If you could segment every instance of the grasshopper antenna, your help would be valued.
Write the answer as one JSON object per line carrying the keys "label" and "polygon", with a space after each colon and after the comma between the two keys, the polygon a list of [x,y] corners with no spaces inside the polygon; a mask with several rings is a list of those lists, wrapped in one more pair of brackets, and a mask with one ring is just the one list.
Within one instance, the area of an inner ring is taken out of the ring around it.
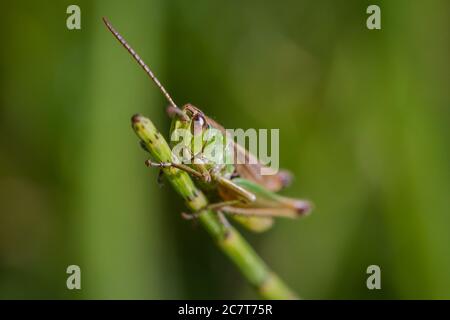
{"label": "grasshopper antenna", "polygon": [[107,19],[104,16],[102,19],[106,26],[114,36],[122,45],[133,57],[144,70],[147,73],[167,99],[172,107],[179,109],[175,103],[169,94],[156,77],[151,70],[134,50],[120,34],[115,29]]}

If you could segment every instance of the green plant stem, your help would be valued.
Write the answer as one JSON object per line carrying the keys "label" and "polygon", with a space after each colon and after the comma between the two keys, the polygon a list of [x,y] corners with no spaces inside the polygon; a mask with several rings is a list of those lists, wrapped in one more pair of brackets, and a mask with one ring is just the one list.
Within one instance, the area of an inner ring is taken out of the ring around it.
{"label": "green plant stem", "polygon": [[[220,249],[231,259],[250,284],[255,287],[261,296],[266,299],[297,299],[295,293],[274,273],[258,255],[250,245],[240,234],[236,229],[231,226],[224,226],[217,214],[207,208],[208,201],[205,195],[197,188],[189,175],[185,172],[173,167],[164,167],[162,169],[166,178],[171,184],[177,193],[185,200],[186,204],[191,211],[199,214],[199,219],[201,223],[215,241]],[[150,120],[140,115],[135,115],[132,119],[132,127],[141,140],[146,144],[146,148],[157,162],[163,163],[172,161],[172,154],[170,148],[165,140]]]}
{"label": "green plant stem", "polygon": [[216,214],[206,209],[199,217],[201,222],[206,229],[215,240],[219,247],[234,263],[250,284],[255,287],[259,294],[266,299],[297,299],[297,297],[275,273],[271,271],[266,264],[237,230],[231,227],[225,229],[219,220]]}

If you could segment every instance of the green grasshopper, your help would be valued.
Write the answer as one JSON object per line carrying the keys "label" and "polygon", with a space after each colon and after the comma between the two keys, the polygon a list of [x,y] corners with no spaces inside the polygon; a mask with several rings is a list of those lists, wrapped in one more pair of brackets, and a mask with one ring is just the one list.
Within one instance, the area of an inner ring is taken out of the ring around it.
{"label": "green grasshopper", "polygon": [[[133,115],[132,120],[132,127],[139,138],[142,147],[157,159],[172,159],[172,161],[160,162],[146,161],[146,165],[150,167],[158,167],[173,184],[184,184],[178,180],[185,176],[174,173],[174,169],[183,171],[195,178],[196,186],[205,193],[210,200],[215,202],[208,207],[219,214],[225,223],[224,213],[230,215],[233,219],[249,229],[256,232],[265,231],[273,225],[273,217],[280,217],[295,218],[309,213],[311,205],[308,201],[290,198],[279,195],[275,193],[288,185],[291,180],[291,175],[285,171],[281,171],[273,175],[261,175],[261,170],[264,166],[255,156],[240,145],[231,141],[225,152],[233,152],[234,157],[240,156],[247,160],[244,164],[225,164],[205,161],[202,157],[202,150],[214,141],[206,141],[202,138],[211,127],[220,133],[218,139],[227,140],[227,134],[224,128],[193,105],[187,104],[180,109],[150,69],[135,51],[104,17],[104,23],[114,36],[127,50],[150,77],[168,101],[167,113],[172,119],[171,134],[181,129],[190,133],[194,137],[201,137],[181,146],[192,155],[189,162],[183,162],[161,142],[163,138],[150,120],[140,115]],[[195,201],[195,190],[186,190],[187,201]],[[176,139],[171,139],[171,148],[177,143]],[[199,213],[194,213],[184,216],[193,218]]]}

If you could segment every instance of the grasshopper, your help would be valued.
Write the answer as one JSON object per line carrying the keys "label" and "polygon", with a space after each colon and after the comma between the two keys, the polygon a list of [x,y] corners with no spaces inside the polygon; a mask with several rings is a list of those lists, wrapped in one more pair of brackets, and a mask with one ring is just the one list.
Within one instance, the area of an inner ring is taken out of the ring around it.
{"label": "grasshopper", "polygon": [[[132,127],[139,138],[142,147],[156,158],[172,159],[172,161],[162,162],[145,161],[147,166],[160,168],[160,174],[166,173],[168,169],[177,169],[185,172],[195,179],[195,185],[207,195],[208,199],[214,202],[207,207],[218,213],[223,221],[228,223],[222,214],[228,214],[236,221],[251,230],[257,232],[265,231],[273,225],[273,217],[280,217],[295,218],[309,213],[312,206],[308,201],[285,197],[276,193],[290,183],[291,175],[286,171],[280,171],[276,174],[270,175],[261,175],[261,170],[264,166],[255,156],[240,145],[231,141],[230,146],[225,152],[233,151],[233,155],[241,156],[248,161],[243,164],[222,164],[204,161],[201,152],[209,142],[202,139],[194,139],[194,143],[189,142],[183,145],[184,151],[200,150],[200,152],[191,152],[193,155],[188,163],[181,161],[173,161],[176,156],[160,143],[162,136],[148,119],[138,114],[132,117]],[[177,106],[172,98],[144,61],[111,24],[107,19],[103,18],[105,25],[114,36],[131,55],[153,81],[170,104],[165,111],[172,120],[171,127],[171,134],[176,130],[182,129],[191,133],[193,137],[203,136],[210,128],[216,129],[222,136],[218,138],[227,138],[226,130],[218,123],[206,115],[198,108],[190,104],[185,104],[181,109]],[[176,180],[181,176],[172,173],[166,174],[166,178],[171,179],[171,183],[183,183]],[[188,201],[195,201],[195,190],[191,191],[192,196],[187,196]],[[199,214],[195,212],[184,216],[192,218]],[[171,138],[171,148],[175,142]]]}

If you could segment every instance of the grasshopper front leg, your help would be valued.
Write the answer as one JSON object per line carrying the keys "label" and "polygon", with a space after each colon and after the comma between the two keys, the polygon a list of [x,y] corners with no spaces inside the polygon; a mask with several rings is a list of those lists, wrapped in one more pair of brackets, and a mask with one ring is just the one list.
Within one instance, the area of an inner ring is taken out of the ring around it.
{"label": "grasshopper front leg", "polygon": [[[184,164],[175,163],[171,162],[163,162],[157,163],[150,160],[146,160],[145,163],[148,167],[169,168],[170,167],[176,168],[182,170],[199,179],[206,183],[210,183],[212,179],[222,186],[233,192],[239,196],[242,201],[239,202],[250,203],[256,200],[256,196],[251,192],[248,191],[244,188],[238,185],[231,180],[215,174],[211,174],[208,170],[205,169],[200,172]],[[200,165],[197,166],[200,167]]]}
{"label": "grasshopper front leg", "polygon": [[173,167],[184,171],[200,179],[207,180],[203,174],[188,166],[187,165],[170,162],[159,162],[161,163],[155,162],[150,161],[149,159],[145,161],[146,166],[150,167],[165,168]]}

